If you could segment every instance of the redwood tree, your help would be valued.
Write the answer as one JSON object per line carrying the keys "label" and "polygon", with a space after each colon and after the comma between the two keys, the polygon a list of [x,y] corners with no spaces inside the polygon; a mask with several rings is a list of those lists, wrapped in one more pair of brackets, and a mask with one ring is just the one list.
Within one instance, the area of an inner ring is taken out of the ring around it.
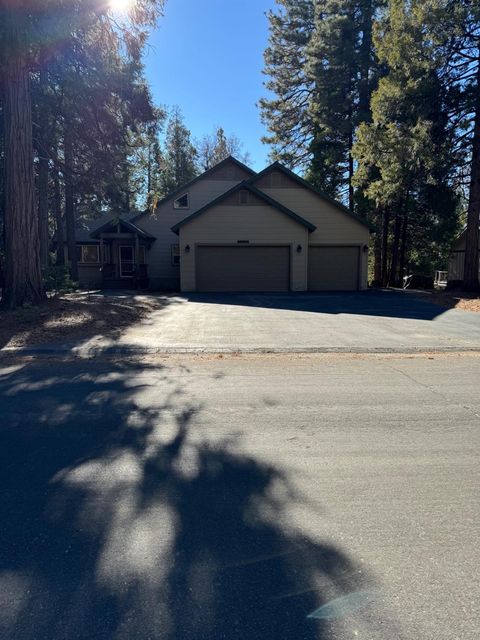
{"label": "redwood tree", "polygon": [[9,0],[2,0],[3,28],[3,90],[5,133],[5,247],[6,258],[5,273],[5,284],[1,302],[7,307],[12,308],[28,304],[38,304],[44,297],[40,265],[38,227],[34,201],[34,176],[31,102],[29,81],[29,55],[27,22],[28,10],[25,2],[18,2],[13,5]]}

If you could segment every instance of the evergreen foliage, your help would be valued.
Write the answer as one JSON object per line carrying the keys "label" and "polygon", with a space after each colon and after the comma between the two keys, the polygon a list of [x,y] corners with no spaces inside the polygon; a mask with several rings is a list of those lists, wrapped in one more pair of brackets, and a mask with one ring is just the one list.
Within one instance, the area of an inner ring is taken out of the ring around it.
{"label": "evergreen foliage", "polygon": [[198,161],[199,170],[202,172],[209,169],[229,156],[233,156],[237,159],[247,164],[249,160],[249,154],[243,152],[241,142],[234,134],[227,136],[222,127],[217,127],[212,134],[207,134],[197,143]]}
{"label": "evergreen foliage", "polygon": [[[39,302],[43,296],[41,269],[46,273],[52,260],[52,246],[56,247],[56,264],[64,265],[64,240],[68,247],[68,264],[73,281],[78,281],[75,230],[88,226],[92,219],[109,212],[119,216],[135,209],[154,208],[160,198],[198,174],[198,155],[178,108],[172,111],[164,140],[165,110],[154,106],[144,75],[142,55],[149,30],[161,15],[164,0],[136,0],[128,14],[120,19],[112,14],[109,3],[96,0],[46,0],[33,6],[29,0],[19,0],[14,5],[4,2],[0,16],[0,41],[4,58],[13,71],[12,78],[21,70],[23,92],[20,105],[16,94],[17,80],[6,85],[5,100],[0,102],[0,171],[8,180],[0,180],[0,226],[9,221],[2,236],[6,247],[4,302],[10,306]],[[227,137],[219,127],[208,163],[214,163],[231,153],[237,153],[242,146],[235,136]],[[18,122],[9,119],[3,136],[6,103],[12,107],[8,113],[21,116]],[[23,149],[24,166],[18,167],[20,143]],[[26,221],[16,225],[18,210],[23,212]],[[9,199],[5,210],[4,185],[8,186]],[[8,173],[5,161],[7,151],[10,159]]]}
{"label": "evergreen foliage", "polygon": [[260,101],[261,115],[271,134],[263,140],[272,145],[271,157],[303,170],[306,179],[371,221],[376,229],[372,242],[373,278],[376,283],[399,285],[408,270],[431,274],[433,269],[446,267],[450,248],[463,220],[467,220],[467,244],[465,270],[465,287],[478,288],[478,233],[480,202],[480,4],[465,0],[277,0],[278,9],[269,13],[270,41],[265,53],[266,87],[272,94]]}
{"label": "evergreen foliage", "polygon": [[185,125],[179,107],[174,107],[167,126],[165,146],[163,161],[162,186],[163,193],[167,193],[174,190],[193,179],[197,174],[196,162],[197,158],[197,152],[191,141],[191,134]]}

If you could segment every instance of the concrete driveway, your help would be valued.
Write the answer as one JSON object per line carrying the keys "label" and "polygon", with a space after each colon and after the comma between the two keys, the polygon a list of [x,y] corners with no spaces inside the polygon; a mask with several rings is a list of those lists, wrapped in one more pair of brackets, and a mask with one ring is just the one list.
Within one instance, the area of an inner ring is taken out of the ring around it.
{"label": "concrete driveway", "polygon": [[[360,293],[267,295],[249,294],[195,294],[170,297],[170,303],[144,321],[128,329],[119,340],[120,345],[154,350],[179,351],[240,351],[245,352],[261,350],[278,351],[395,351],[480,349],[480,315],[453,309],[448,310],[418,299],[408,293],[380,291],[371,291]],[[101,346],[102,342],[92,341],[87,346]]]}

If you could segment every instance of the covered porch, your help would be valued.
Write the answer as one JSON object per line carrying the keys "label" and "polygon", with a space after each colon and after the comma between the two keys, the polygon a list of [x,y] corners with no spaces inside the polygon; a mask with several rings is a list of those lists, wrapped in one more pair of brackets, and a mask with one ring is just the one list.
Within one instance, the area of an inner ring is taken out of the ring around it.
{"label": "covered porch", "polygon": [[155,238],[132,223],[124,220],[112,220],[93,232],[90,237],[99,240],[100,247],[100,268],[103,288],[147,288],[149,283],[148,272],[148,252]]}

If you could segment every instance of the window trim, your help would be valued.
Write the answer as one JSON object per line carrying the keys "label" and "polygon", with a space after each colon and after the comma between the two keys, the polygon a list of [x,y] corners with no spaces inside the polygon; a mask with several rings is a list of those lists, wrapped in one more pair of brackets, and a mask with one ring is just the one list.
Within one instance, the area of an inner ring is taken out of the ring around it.
{"label": "window trim", "polygon": [[[81,257],[80,264],[99,264],[100,262],[100,245],[96,244],[82,244],[80,245],[81,249]],[[86,248],[90,248],[93,247],[96,249],[97,257],[95,261],[87,260],[85,260],[85,250]]]}
{"label": "window trim", "polygon": [[[185,192],[174,199],[173,204],[174,209],[189,209],[190,205],[189,192]],[[178,204],[178,201],[185,197],[186,196],[187,198],[187,204],[186,206],[182,206]]]}
{"label": "window trim", "polygon": [[[180,245],[178,244],[171,244],[171,265],[177,267],[180,265]],[[175,258],[178,258],[178,261],[175,261]]]}

